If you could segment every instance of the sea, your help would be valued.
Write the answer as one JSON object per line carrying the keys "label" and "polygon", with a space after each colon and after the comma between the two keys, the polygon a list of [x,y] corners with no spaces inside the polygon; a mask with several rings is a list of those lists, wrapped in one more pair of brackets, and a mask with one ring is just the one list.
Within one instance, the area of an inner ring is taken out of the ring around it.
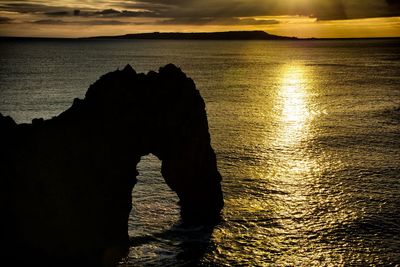
{"label": "sea", "polygon": [[201,227],[181,228],[176,194],[167,187],[160,173],[160,161],[153,155],[143,157],[138,166],[138,182],[132,193],[133,208],[129,220],[129,232],[132,242],[128,258],[121,262],[121,266],[400,266],[400,39],[370,39],[364,40],[241,41],[120,40],[28,40],[0,41],[0,112],[11,116],[19,123],[29,122],[34,118],[51,118],[69,107],[75,97],[83,98],[88,87],[102,75],[130,64],[138,72],[147,72],[173,62],[194,80],[206,104],[212,144],[217,154],[218,166],[223,178],[222,184],[225,201],[222,221],[211,231]]}

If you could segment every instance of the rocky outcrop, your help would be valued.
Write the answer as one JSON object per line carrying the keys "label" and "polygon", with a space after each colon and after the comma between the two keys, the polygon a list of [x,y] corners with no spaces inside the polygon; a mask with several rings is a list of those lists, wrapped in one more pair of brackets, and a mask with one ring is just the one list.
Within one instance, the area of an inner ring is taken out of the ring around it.
{"label": "rocky outcrop", "polygon": [[131,209],[131,193],[136,181],[136,166],[142,156],[153,152],[162,162],[162,174],[166,182],[179,196],[183,222],[213,224],[218,221],[223,202],[221,187],[221,177],[217,169],[215,154],[211,146],[204,103],[193,81],[178,68],[171,64],[159,69],[159,73],[138,74],[128,65],[122,70],[114,71],[103,76],[89,88],[83,100],[75,99],[72,106],[60,115],[49,120],[36,119],[30,124],[17,124],[9,117],[0,116],[0,142],[1,244],[1,259],[12,259],[15,264],[23,263],[53,266],[94,266],[113,266],[127,253],[129,244],[127,220]]}

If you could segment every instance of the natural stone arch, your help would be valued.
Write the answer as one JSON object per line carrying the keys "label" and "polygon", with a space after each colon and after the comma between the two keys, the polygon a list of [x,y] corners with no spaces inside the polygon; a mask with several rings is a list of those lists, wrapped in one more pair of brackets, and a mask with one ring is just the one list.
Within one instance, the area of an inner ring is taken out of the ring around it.
{"label": "natural stone arch", "polygon": [[[132,206],[131,193],[136,181],[137,172],[135,168],[141,157],[150,153],[156,155],[162,162],[161,172],[167,184],[179,196],[182,220],[186,223],[200,223],[213,224],[217,222],[223,205],[221,186],[221,177],[217,169],[215,153],[211,147],[204,102],[191,79],[172,64],[159,69],[159,73],[138,74],[128,65],[125,69],[109,73],[103,76],[88,89],[84,100],[75,99],[73,105],[60,115],[49,120],[36,119],[30,124],[17,124],[9,117],[0,116],[0,137],[2,149],[0,153],[1,191],[0,207],[3,217],[1,224],[2,258],[19,263],[48,265],[63,264],[67,266],[88,265],[112,266],[126,254],[129,244],[127,221]],[[25,257],[18,257],[23,249]]]}

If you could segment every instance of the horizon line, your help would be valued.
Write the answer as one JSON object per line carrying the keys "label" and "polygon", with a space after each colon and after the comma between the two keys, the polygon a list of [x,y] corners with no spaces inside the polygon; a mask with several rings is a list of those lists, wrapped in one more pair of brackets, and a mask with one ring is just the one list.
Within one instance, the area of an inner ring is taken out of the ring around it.
{"label": "horizon line", "polygon": [[[280,40],[294,40],[292,41],[301,40],[343,40],[366,39],[400,39],[400,36],[392,36],[378,37],[380,36],[372,37],[368,36],[364,37],[300,37],[292,36],[274,35],[262,30],[249,30],[247,31],[224,31],[202,32],[162,32],[156,31],[148,32],[130,33],[119,35],[101,35],[81,37],[62,37],[40,36],[15,36],[1,35],[0,39],[36,39],[59,40],[73,40],[96,39],[115,39],[119,37],[126,37],[138,35],[175,34],[189,35],[192,34],[213,34],[236,33],[263,33],[272,37],[283,38]],[[255,40],[266,41],[279,41],[279,39],[263,39],[220,39],[225,41],[246,40],[250,40],[257,41]],[[147,40],[167,40],[169,39],[164,39],[148,38]],[[188,40],[184,39],[174,38],[169,40]],[[200,39],[205,41],[208,39]],[[146,40],[146,37],[141,39]]]}

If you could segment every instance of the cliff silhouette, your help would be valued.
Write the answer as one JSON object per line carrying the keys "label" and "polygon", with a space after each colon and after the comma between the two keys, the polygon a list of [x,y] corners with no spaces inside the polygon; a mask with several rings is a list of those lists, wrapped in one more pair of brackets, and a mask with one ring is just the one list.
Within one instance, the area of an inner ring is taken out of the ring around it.
{"label": "cliff silhouette", "polygon": [[226,32],[190,32],[186,33],[182,32],[164,32],[142,33],[130,34],[115,36],[99,36],[95,37],[83,38],[84,39],[137,39],[166,40],[299,40],[295,37],[290,37],[274,35],[268,33],[263,31],[228,31]]}
{"label": "cliff silhouette", "polygon": [[216,157],[211,145],[204,102],[193,81],[174,65],[170,64],[154,72],[137,74],[128,64],[124,69],[105,74],[89,88],[83,100],[75,99],[71,107],[56,117],[48,120],[34,119],[31,124],[16,124],[12,118],[0,115],[0,161],[1,263],[11,259],[14,265],[69,266],[114,266],[129,250],[128,219],[132,206],[131,192],[136,182],[137,171],[136,166],[142,156],[152,153],[162,161],[161,173],[169,187],[178,194],[183,223],[213,225],[218,222],[223,204],[221,185],[221,176],[217,170]]}

